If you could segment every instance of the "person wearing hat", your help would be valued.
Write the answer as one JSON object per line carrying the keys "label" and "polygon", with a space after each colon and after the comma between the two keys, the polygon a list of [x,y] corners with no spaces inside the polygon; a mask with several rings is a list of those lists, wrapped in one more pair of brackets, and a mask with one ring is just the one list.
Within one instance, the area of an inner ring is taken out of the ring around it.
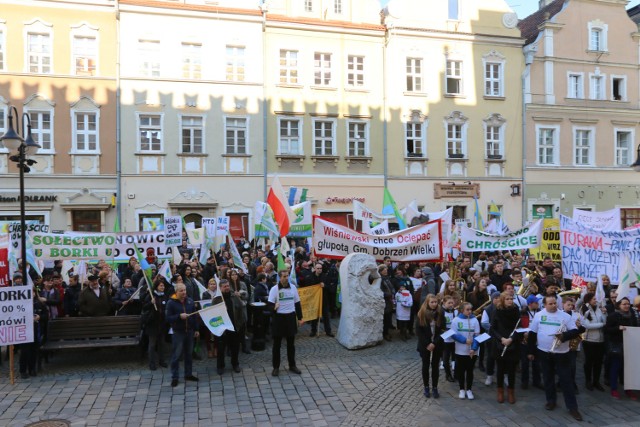
{"label": "person wearing hat", "polygon": [[78,301],[79,314],[82,316],[88,316],[93,317],[110,315],[112,311],[111,296],[108,290],[101,287],[98,281],[98,276],[94,275],[88,276],[89,285],[80,294]]}
{"label": "person wearing hat", "polygon": [[69,275],[69,284],[66,290],[65,295],[63,302],[64,306],[64,313],[65,317],[77,317],[79,308],[78,309],[78,305],[79,297],[81,292],[81,288],[78,275]]}
{"label": "person wearing hat", "polygon": [[23,279],[23,275],[19,272],[15,272],[12,279],[12,286],[22,286],[24,283]]}

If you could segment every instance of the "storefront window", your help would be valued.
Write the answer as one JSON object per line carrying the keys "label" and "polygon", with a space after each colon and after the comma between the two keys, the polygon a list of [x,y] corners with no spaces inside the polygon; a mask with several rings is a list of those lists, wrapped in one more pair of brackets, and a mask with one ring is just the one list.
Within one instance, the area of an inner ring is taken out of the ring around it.
{"label": "storefront window", "polygon": [[160,231],[164,229],[164,213],[143,213],[138,215],[139,225],[139,230],[144,231]]}
{"label": "storefront window", "polygon": [[73,231],[92,232],[101,232],[101,210],[76,210],[72,211]]}
{"label": "storefront window", "polygon": [[640,223],[640,209],[630,208],[621,208],[621,215],[622,229],[627,228],[635,225]]}

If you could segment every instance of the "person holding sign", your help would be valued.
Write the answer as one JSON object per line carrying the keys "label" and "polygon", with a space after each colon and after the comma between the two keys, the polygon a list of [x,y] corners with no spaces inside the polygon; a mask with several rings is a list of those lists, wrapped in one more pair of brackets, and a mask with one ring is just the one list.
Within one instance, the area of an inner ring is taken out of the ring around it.
{"label": "person holding sign", "polygon": [[301,374],[300,369],[296,367],[295,356],[295,336],[297,333],[298,326],[302,326],[303,322],[302,308],[300,303],[300,299],[296,287],[289,284],[289,274],[288,270],[281,270],[278,274],[279,278],[279,282],[277,286],[272,287],[269,293],[268,303],[272,306],[274,313],[272,324],[273,347],[272,350],[272,363],[273,367],[272,376],[278,376],[280,364],[280,349],[283,337],[287,343],[287,356],[289,364],[289,370],[297,374]]}
{"label": "person holding sign", "polygon": [[471,303],[463,303],[461,306],[461,312],[458,316],[452,323],[453,338],[455,342],[455,348],[456,362],[455,371],[457,375],[460,389],[459,398],[473,400],[474,396],[471,389],[473,382],[473,371],[476,358],[476,353],[479,347],[479,342],[474,338],[480,334],[480,326],[478,321],[473,314]]}
{"label": "person holding sign", "polygon": [[38,351],[44,337],[44,333],[48,319],[48,311],[46,305],[42,302],[38,296],[37,290],[34,285],[33,294],[33,315],[34,341],[32,342],[20,345],[19,371],[22,379],[28,379],[29,376],[36,377],[36,366]]}
{"label": "person holding sign", "polygon": [[[428,398],[431,396],[431,391],[434,398],[439,398],[438,386],[439,376],[439,365],[444,343],[440,337],[446,326],[444,314],[438,304],[438,298],[429,294],[419,310],[417,315],[415,328],[418,339],[418,345],[417,349],[422,359],[422,376],[424,388],[423,395]],[[431,384],[433,388],[429,390],[429,370],[431,367]]]}
{"label": "person holding sign", "polygon": [[217,341],[218,346],[217,357],[217,371],[218,375],[224,374],[226,349],[230,350],[231,363],[234,372],[240,373],[241,369],[239,363],[239,352],[240,340],[243,336],[237,324],[238,320],[237,314],[238,306],[233,302],[230,284],[228,280],[222,279],[219,286],[226,309],[230,320],[234,327],[233,331],[228,329],[224,331]]}
{"label": "person holding sign", "polygon": [[[638,327],[638,321],[633,310],[631,310],[630,300],[626,297],[622,297],[615,305],[616,310],[608,315],[604,329],[606,335],[608,347],[608,354],[610,361],[610,376],[611,396],[616,399],[621,398],[618,389],[618,379],[619,375],[623,377],[624,361],[623,331],[628,327]],[[637,400],[636,395],[630,390],[626,390],[626,395],[632,400]]]}

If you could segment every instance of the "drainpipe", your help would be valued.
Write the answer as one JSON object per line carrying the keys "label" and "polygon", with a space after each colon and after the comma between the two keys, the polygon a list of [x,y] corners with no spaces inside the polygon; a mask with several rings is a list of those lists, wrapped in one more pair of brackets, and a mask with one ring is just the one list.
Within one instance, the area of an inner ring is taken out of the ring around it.
{"label": "drainpipe", "polygon": [[266,201],[267,197],[268,185],[267,181],[268,165],[267,157],[268,153],[268,137],[267,112],[268,106],[266,82],[267,70],[266,57],[267,53],[266,28],[268,8],[267,0],[260,5],[263,20],[262,23],[263,49],[263,94],[263,99],[262,103],[263,111],[263,200]]}
{"label": "drainpipe", "polygon": [[387,105],[387,58],[386,60],[387,52],[387,45],[390,38],[389,27],[385,26],[385,31],[383,47],[383,98],[383,154],[384,160],[383,164],[384,186],[386,189],[388,178],[388,128]]}
{"label": "drainpipe", "polygon": [[121,177],[122,172],[121,157],[121,99],[120,76],[120,19],[119,0],[116,0],[115,5],[116,31],[116,213],[118,224],[121,226],[119,231],[123,231],[125,225],[122,221],[122,213],[121,200],[122,202],[121,189],[122,184]]}
{"label": "drainpipe", "polygon": [[537,49],[532,46],[527,46],[522,49],[525,57],[525,68],[522,74],[522,137],[523,145],[522,168],[522,187],[521,191],[522,203],[522,226],[526,223],[528,217],[527,214],[526,183],[527,149],[526,117],[527,95],[527,81],[530,77],[531,65],[533,62],[534,54]]}

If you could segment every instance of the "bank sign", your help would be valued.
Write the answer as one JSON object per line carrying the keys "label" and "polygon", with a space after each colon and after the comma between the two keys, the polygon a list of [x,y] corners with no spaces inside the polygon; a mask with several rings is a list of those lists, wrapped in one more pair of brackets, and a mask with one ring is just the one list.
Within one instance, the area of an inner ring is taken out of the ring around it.
{"label": "bank sign", "polygon": [[29,235],[35,257],[39,259],[84,260],[97,260],[102,259],[127,262],[131,256],[135,256],[135,245],[145,256],[147,250],[151,248],[159,259],[172,257],[172,248],[165,245],[164,231],[156,231],[154,232],[112,233],[80,233],[74,232],[58,234],[30,232]]}

